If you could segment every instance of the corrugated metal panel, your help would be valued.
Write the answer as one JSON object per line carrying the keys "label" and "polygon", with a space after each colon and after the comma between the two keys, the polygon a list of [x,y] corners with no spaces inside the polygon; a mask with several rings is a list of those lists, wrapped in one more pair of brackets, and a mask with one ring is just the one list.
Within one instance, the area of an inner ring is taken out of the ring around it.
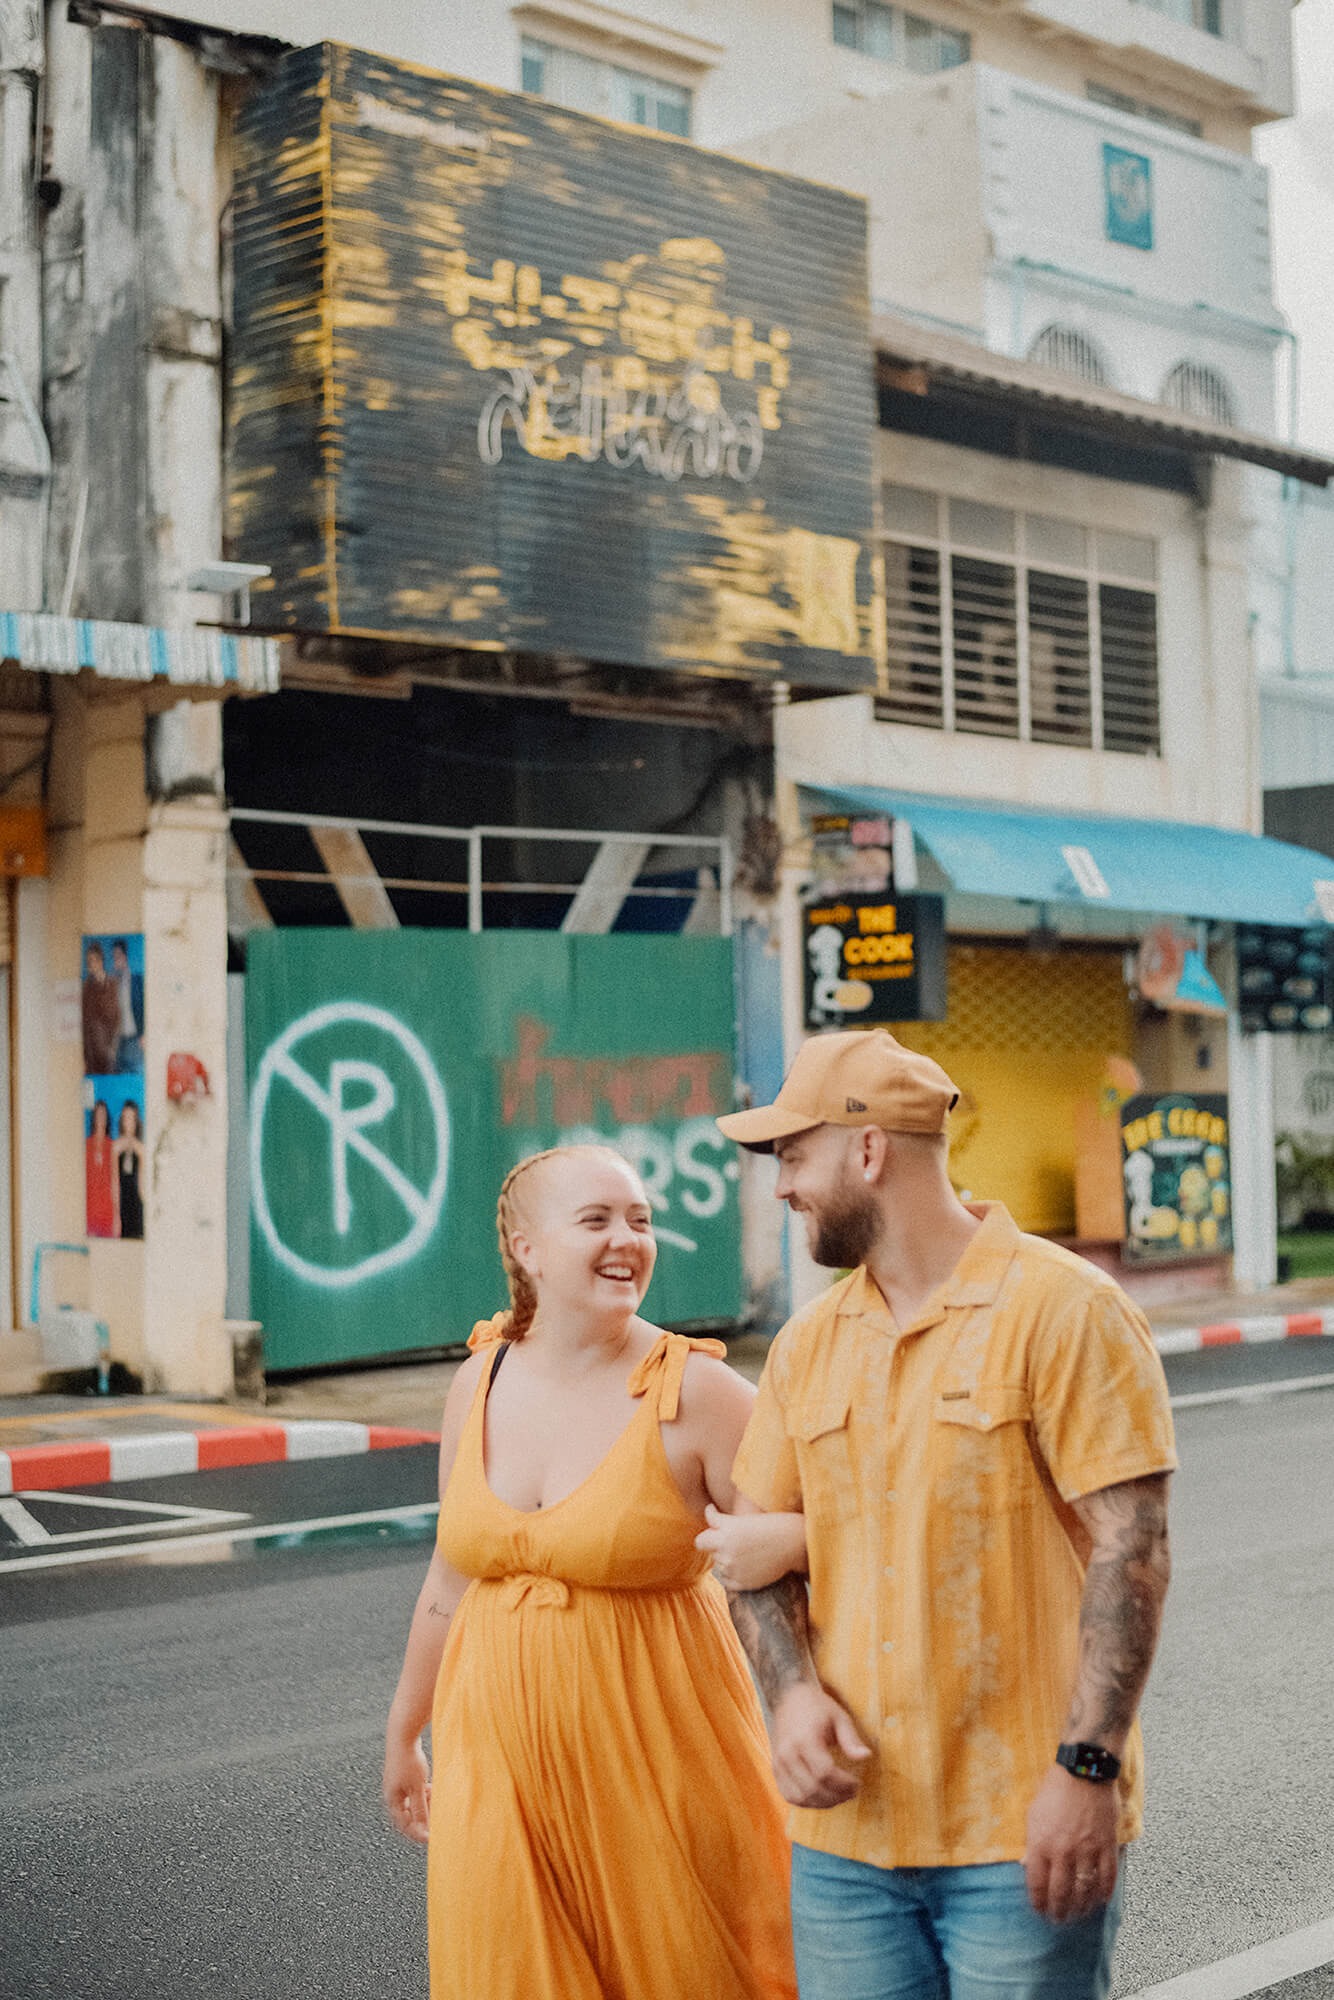
{"label": "corrugated metal panel", "polygon": [[582,655],[593,660],[854,687],[872,682],[870,537],[874,414],[866,277],[866,209],[861,200],[605,122],[328,44],[294,54],[248,103],[238,126],[231,520],[235,553],[273,565],[273,585],[254,591],[255,620],[268,626]]}

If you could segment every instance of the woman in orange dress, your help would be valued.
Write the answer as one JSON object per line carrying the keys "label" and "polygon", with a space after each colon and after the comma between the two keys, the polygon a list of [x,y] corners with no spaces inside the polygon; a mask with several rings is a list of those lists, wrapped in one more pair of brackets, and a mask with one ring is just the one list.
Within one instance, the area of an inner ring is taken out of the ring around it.
{"label": "woman in orange dress", "polygon": [[[502,1190],[497,1220],[513,1308],[478,1327],[448,1397],[442,1431],[438,1543],[417,1605],[387,1733],[383,1796],[398,1828],[428,1846],[431,2000],[796,2000],[787,1905],[789,1851],[759,1708],[722,1591],[695,1545],[707,1505],[731,1507],[730,1469],[754,1392],[722,1361],[722,1344],[664,1333],[637,1316],[656,1256],[649,1205],[639,1179],[611,1150],[580,1146],[537,1155],[514,1170]],[[420,1740],[431,1719],[433,1779]]]}

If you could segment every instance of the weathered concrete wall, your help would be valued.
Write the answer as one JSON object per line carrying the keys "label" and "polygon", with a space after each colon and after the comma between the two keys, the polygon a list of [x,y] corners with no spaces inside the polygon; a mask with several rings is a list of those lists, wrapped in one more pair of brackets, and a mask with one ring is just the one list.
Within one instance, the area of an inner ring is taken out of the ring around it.
{"label": "weathered concrete wall", "polygon": [[35,0],[0,0],[0,601],[5,609],[41,609],[43,544],[49,495],[49,463],[40,423],[41,387],[40,252],[33,187],[33,141],[44,63],[41,9]]}
{"label": "weathered concrete wall", "polygon": [[[82,1240],[85,1229],[82,1052],[77,1040],[59,1040],[50,983],[79,980],[84,933],[145,933],[145,1240],[90,1239],[89,1304],[110,1325],[113,1354],[153,1386],[217,1395],[230,1385],[222,1331],[225,1290],[225,926],[219,706],[179,702],[170,691],[120,687],[88,678],[52,682],[53,724],[49,777],[50,879],[26,897],[20,915],[29,964],[19,1025],[32,1061],[21,1104],[24,1202],[20,1233],[25,1271],[40,1239]],[[47,602],[57,604],[68,583],[73,613],[173,627],[214,609],[182,588],[191,568],[221,553],[221,306],[218,171],[219,78],[192,51],[129,26],[89,30],[50,10],[47,171],[60,193],[46,223],[40,300],[45,318],[45,397],[58,468],[46,569]],[[178,1047],[199,1055],[215,1085],[212,1099],[186,1112],[166,1104],[166,1056]],[[149,761],[161,800],[149,800]]]}

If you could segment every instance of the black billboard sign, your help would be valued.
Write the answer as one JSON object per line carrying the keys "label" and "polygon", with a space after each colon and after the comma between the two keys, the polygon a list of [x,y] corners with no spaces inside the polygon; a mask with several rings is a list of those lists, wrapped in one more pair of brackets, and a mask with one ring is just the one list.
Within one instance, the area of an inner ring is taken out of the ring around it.
{"label": "black billboard sign", "polygon": [[236,124],[234,333],[229,344],[230,553],[273,567],[251,596],[258,627],[573,656],[609,663],[857,688],[872,685],[872,458],[875,430],[864,201],[682,143],[330,43],[291,53],[247,99]]}
{"label": "black billboard sign", "polygon": [[944,1019],[946,1012],[946,952],[943,896],[913,892],[898,896],[837,896],[806,904],[803,914],[804,1014],[808,1029],[851,1027],[898,1021]]}
{"label": "black billboard sign", "polygon": [[1244,1032],[1324,1033],[1334,1020],[1334,930],[1324,924],[1300,928],[1265,926],[1238,926],[1236,934],[1237,969],[1240,1024]]}

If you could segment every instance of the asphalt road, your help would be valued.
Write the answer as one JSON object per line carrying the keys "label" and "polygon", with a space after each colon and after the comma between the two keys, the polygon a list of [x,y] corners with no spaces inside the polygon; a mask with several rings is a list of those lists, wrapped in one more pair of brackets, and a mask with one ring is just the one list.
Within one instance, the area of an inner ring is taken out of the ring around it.
{"label": "asphalt road", "polygon": [[[378,1805],[379,1740],[408,1617],[429,1549],[431,1497],[434,1453],[415,1449],[97,1489],[98,1495],[242,1515],[239,1525],[190,1524],[143,1536],[145,1521],[25,1496],[30,1514],[52,1535],[110,1526],[155,1546],[133,1556],[55,1564],[32,1559],[80,1550],[76,1543],[24,1542],[0,1522],[0,1909],[0,2000],[293,2000],[425,1994],[424,1858],[389,1832]],[[1256,1400],[1185,1403],[1177,1410],[1183,1467],[1175,1502],[1176,1573],[1163,1651],[1144,1714],[1150,1769],[1149,1828],[1133,1860],[1117,1990],[1126,1995],[1334,1915],[1334,1393],[1263,1394],[1272,1377],[1334,1373],[1326,1341],[1175,1359],[1173,1392],[1191,1398],[1252,1382]],[[1272,2000],[1334,2000],[1328,1970],[1271,1984]],[[381,1518],[319,1532],[300,1524],[366,1512]]]}

